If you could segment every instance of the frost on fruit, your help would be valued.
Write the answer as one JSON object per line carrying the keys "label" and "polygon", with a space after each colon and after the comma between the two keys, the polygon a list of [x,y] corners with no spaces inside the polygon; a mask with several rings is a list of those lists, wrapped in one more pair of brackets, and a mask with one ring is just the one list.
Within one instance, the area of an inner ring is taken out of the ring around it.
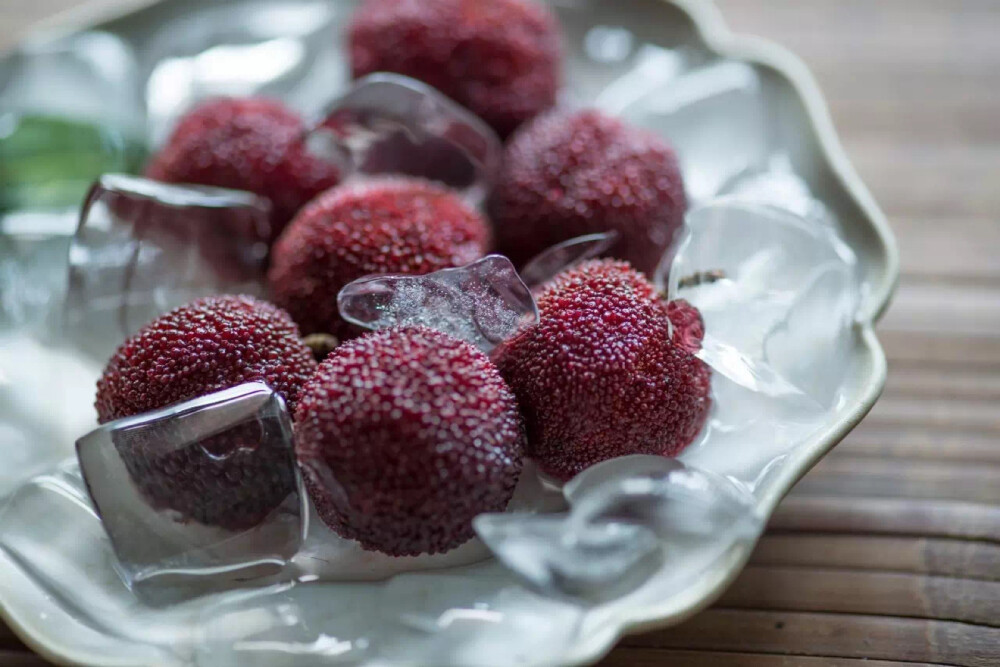
{"label": "frost on fruit", "polygon": [[69,281],[67,299],[69,325],[107,332],[106,339],[114,342],[133,332],[153,318],[196,297],[223,292],[252,293],[258,290],[265,266],[269,233],[269,205],[265,200],[249,193],[210,187],[169,185],[133,176],[106,174],[95,183],[83,206],[69,256]]}
{"label": "frost on fruit", "polygon": [[420,276],[396,275],[371,276],[354,281],[343,288],[337,298],[340,313],[345,320],[370,330],[417,325],[440,331],[472,344],[487,353],[525,327],[538,322],[538,311],[533,296],[508,259],[499,255],[490,255],[466,266],[446,269]]}
{"label": "frost on fruit", "polygon": [[711,568],[714,562],[735,548],[749,548],[762,529],[762,520],[754,508],[753,495],[730,480],[661,456],[637,455],[610,460],[587,469],[562,489],[571,509],[563,514],[538,515],[513,513],[481,515],[474,522],[475,529],[500,562],[529,586],[544,593],[598,603],[617,598],[641,586],[652,577],[668,577],[681,582],[696,582],[700,573]]}
{"label": "frost on fruit", "polygon": [[128,586],[141,594],[155,597],[157,578],[198,577],[245,578],[278,571],[299,549],[302,529],[302,491],[293,450],[291,422],[281,397],[262,383],[247,383],[162,409],[109,422],[77,441],[77,453],[83,478],[119,561],[118,569]]}
{"label": "frost on fruit", "polygon": [[307,137],[307,146],[313,155],[333,163],[346,174],[378,175],[395,174],[417,177],[440,182],[461,192],[470,203],[479,204],[486,198],[499,163],[502,146],[495,133],[481,120],[428,85],[405,76],[389,73],[375,73],[357,80],[348,91],[330,106],[325,117]]}

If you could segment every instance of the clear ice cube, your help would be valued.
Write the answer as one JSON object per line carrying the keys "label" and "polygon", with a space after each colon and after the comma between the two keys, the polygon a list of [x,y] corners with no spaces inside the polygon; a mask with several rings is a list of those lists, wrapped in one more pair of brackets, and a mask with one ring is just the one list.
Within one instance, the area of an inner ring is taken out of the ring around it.
{"label": "clear ice cube", "polygon": [[[843,373],[817,373],[814,365],[828,353],[842,349],[849,339],[859,297],[856,256],[831,229],[774,206],[723,200],[693,210],[687,217],[687,232],[670,263],[668,293],[671,298],[685,298],[698,307],[705,321],[706,336],[698,356],[724,377],[747,390],[773,397],[784,397],[822,408],[833,405],[833,390]],[[832,356],[828,363],[837,364],[842,357]],[[811,379],[823,375],[820,384]]]}
{"label": "clear ice cube", "polygon": [[588,603],[601,603],[619,598],[640,587],[663,568],[678,563],[691,568],[691,554],[727,550],[737,543],[754,541],[759,534],[763,523],[754,508],[753,495],[727,479],[664,457],[639,455],[615,459],[593,466],[569,482],[563,489],[571,508],[567,513],[546,515],[508,514],[483,514],[474,520],[474,528],[501,563],[532,588],[550,594],[582,600]]}
{"label": "clear ice cube", "polygon": [[521,279],[508,258],[498,255],[490,255],[465,266],[445,269],[425,275],[381,275],[365,277],[346,285],[337,296],[338,305],[342,318],[356,325],[372,330],[401,326],[421,325],[444,332],[474,345],[488,353],[523,327],[538,322],[538,311],[530,290]]}
{"label": "clear ice cube", "polygon": [[690,200],[695,204],[702,203],[714,196],[735,176],[764,164],[769,144],[767,113],[759,75],[753,67],[745,63],[733,61],[719,61],[685,72],[661,86],[647,87],[645,95],[635,95],[631,102],[618,110],[624,119],[665,136],[676,149]]}
{"label": "clear ice cube", "polygon": [[141,118],[137,89],[136,68],[131,51],[121,39],[104,32],[85,32],[58,38],[34,38],[0,61],[0,328],[33,328],[44,323],[56,305],[61,303],[65,287],[66,254],[75,226],[75,211],[90,185],[103,172],[136,170],[144,153],[136,139]]}
{"label": "clear ice cube", "polygon": [[158,27],[154,37],[142,52],[150,70],[144,89],[152,143],[157,146],[165,139],[178,117],[200,102],[209,98],[222,96],[245,97],[258,96],[284,100],[307,114],[318,111],[331,93],[347,84],[349,76],[344,59],[337,55],[339,31],[333,28],[335,21],[345,21],[347,8],[341,4],[310,0],[288,0],[284,2],[247,2],[235,13],[231,7],[204,3],[184,5],[174,13],[167,7],[162,15],[172,16]]}
{"label": "clear ice cube", "polygon": [[528,261],[519,273],[525,284],[532,288],[543,285],[562,271],[577,263],[600,255],[612,247],[619,237],[615,230],[576,237],[557,244],[543,251]]}
{"label": "clear ice cube", "polygon": [[76,225],[76,215],[68,210],[62,213],[23,211],[0,215],[0,330],[37,330],[48,322],[49,318],[63,302],[66,288],[66,267],[72,232]]}
{"label": "clear ice cube", "polygon": [[87,489],[112,544],[123,580],[136,593],[154,602],[164,590],[174,594],[195,578],[215,584],[277,574],[298,550],[303,535],[304,497],[294,454],[291,422],[282,399],[263,383],[248,383],[163,409],[107,423],[77,441],[77,454]]}
{"label": "clear ice cube", "polygon": [[424,83],[398,74],[376,73],[357,80],[350,89],[330,106],[325,117],[307,138],[307,145],[314,154],[336,164],[343,172],[361,174],[398,174],[438,181],[459,191],[474,205],[482,204],[500,160],[502,145],[492,129],[476,116]]}
{"label": "clear ice cube", "polygon": [[[26,42],[2,62],[0,73],[0,110],[27,114],[34,114],[83,121],[136,134],[142,123],[142,109],[135,56],[130,47],[119,37],[103,31],[87,31],[64,36],[41,36]],[[57,138],[64,139],[68,135],[62,134]],[[77,143],[65,148],[78,147]]]}
{"label": "clear ice cube", "polygon": [[828,226],[834,229],[838,228],[836,220],[831,211],[819,200],[814,196],[804,178],[796,173],[788,156],[784,154],[774,154],[762,168],[749,170],[744,173],[739,174],[721,188],[719,196],[732,200],[772,206],[789,211],[815,224]]}
{"label": "clear ice cube", "polygon": [[256,293],[265,269],[269,232],[269,203],[251,193],[207,187],[169,185],[137,177],[111,174],[100,177],[83,205],[78,228],[70,249],[67,313],[69,327],[106,332],[106,340],[118,341],[159,315],[194,298],[217,293]]}

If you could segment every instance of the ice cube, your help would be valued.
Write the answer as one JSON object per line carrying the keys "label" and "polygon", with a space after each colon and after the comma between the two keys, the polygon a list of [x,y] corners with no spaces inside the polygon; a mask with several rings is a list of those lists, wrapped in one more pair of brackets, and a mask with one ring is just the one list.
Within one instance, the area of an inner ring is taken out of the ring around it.
{"label": "ice cube", "polygon": [[196,297],[217,293],[256,293],[264,272],[269,234],[269,203],[250,193],[209,187],[168,185],[137,177],[109,174],[101,177],[85,201],[69,256],[69,282],[67,298],[67,314],[71,328],[106,332],[106,341],[117,342],[157,316]]}
{"label": "ice cube", "polygon": [[72,232],[76,225],[76,215],[68,210],[62,213],[21,211],[0,216],[0,330],[36,330],[47,321],[63,302],[66,289],[66,267]]}
{"label": "ice cube", "polygon": [[30,328],[44,321],[55,304],[61,303],[65,286],[67,250],[75,227],[75,212],[94,179],[106,171],[129,171],[137,168],[144,152],[136,138],[140,121],[135,65],[131,51],[119,38],[104,32],[86,32],[60,38],[34,38],[0,61],[0,309],[0,327]]}
{"label": "ice cube", "polygon": [[[117,129],[129,135],[137,135],[142,123],[142,110],[135,57],[129,46],[117,36],[101,31],[87,31],[60,37],[40,36],[26,42],[3,62],[1,76],[4,82],[0,92],[0,110],[75,120]],[[55,144],[62,144],[69,135],[64,132],[53,138]],[[75,142],[65,148],[82,148],[81,143]]]}
{"label": "ice cube", "polygon": [[152,144],[159,145],[164,140],[179,116],[201,101],[218,96],[246,97],[257,96],[284,100],[306,114],[315,113],[328,98],[330,90],[336,90],[346,84],[349,78],[344,59],[336,56],[339,30],[332,29],[339,11],[348,11],[342,5],[314,0],[290,0],[283,2],[247,2],[236,13],[229,7],[204,4],[186,6],[161,25],[143,53],[151,69],[145,88]]}
{"label": "ice cube", "polygon": [[661,546],[655,535],[642,526],[616,522],[595,522],[573,521],[558,515],[485,514],[475,518],[474,525],[478,535],[489,547],[498,560],[534,589],[547,593],[599,602],[617,598],[639,586],[651,576],[662,562]]}
{"label": "ice cube", "polygon": [[731,200],[768,205],[789,211],[813,223],[837,229],[837,221],[825,204],[814,196],[805,180],[796,173],[788,156],[783,154],[777,154],[772,156],[766,165],[760,169],[752,169],[738,175],[722,187],[718,194]]}
{"label": "ice cube", "polygon": [[705,321],[706,336],[698,356],[735,384],[767,396],[801,399],[820,407],[831,405],[830,382],[820,392],[809,378],[816,368],[806,371],[803,366],[843,344],[849,336],[860,293],[856,273],[856,257],[830,227],[813,223],[787,211],[767,205],[722,200],[691,211],[687,219],[687,232],[670,264],[668,293],[671,298],[685,298],[698,307]]}
{"label": "ice cube", "polygon": [[398,74],[376,73],[357,80],[348,91],[331,105],[325,117],[307,138],[307,145],[314,154],[335,163],[343,172],[362,174],[398,174],[438,181],[459,191],[474,205],[482,204],[500,160],[502,145],[492,129],[476,116],[424,83]]}
{"label": "ice cube", "polygon": [[736,175],[763,166],[769,144],[767,114],[759,76],[753,66],[735,61],[718,61],[686,72],[659,86],[645,88],[646,93],[619,110],[623,118],[666,137],[676,149],[681,165],[687,192],[693,203],[702,203],[714,196]]}
{"label": "ice cube", "polygon": [[490,255],[465,266],[445,269],[425,275],[379,275],[362,278],[345,286],[337,296],[339,310],[344,319],[359,326],[372,330],[401,326],[421,325],[444,332],[474,345],[488,353],[523,327],[539,321],[537,307],[529,289],[520,278],[509,259],[499,255]]}
{"label": "ice cube", "polygon": [[304,497],[293,450],[291,422],[282,399],[263,383],[248,383],[152,412],[110,422],[77,440],[77,453],[87,488],[115,551],[124,582],[137,593],[152,600],[172,585],[182,587],[195,577],[215,583],[277,574],[300,547],[303,531]]}
{"label": "ice cube", "polygon": [[683,536],[708,539],[725,534],[753,538],[761,527],[754,511],[754,498],[741,486],[723,477],[667,457],[647,455],[634,455],[610,460],[591,467],[579,474],[564,487],[564,492],[575,513],[588,523],[621,522],[643,526],[669,544],[675,544]]}
{"label": "ice cube", "polygon": [[615,230],[576,237],[557,244],[540,253],[527,262],[520,272],[521,279],[531,288],[535,288],[546,283],[562,271],[577,263],[600,255],[613,246],[619,235]]}
{"label": "ice cube", "polygon": [[597,603],[610,601],[637,589],[669,563],[669,567],[687,560],[685,567],[700,567],[689,555],[726,550],[738,543],[755,540],[763,525],[748,491],[726,479],[664,457],[638,455],[613,459],[591,467],[569,482],[563,489],[570,506],[569,513],[544,515],[510,514],[485,514],[473,520],[478,535],[508,569],[530,586],[547,593]]}
{"label": "ice cube", "polygon": [[[684,55],[678,51],[665,49],[651,44],[643,44],[637,51],[629,67],[624,73],[601,90],[594,103],[595,106],[612,115],[620,115],[631,106],[648,96],[651,89],[660,88],[673,85],[673,81],[682,71],[685,64]],[[588,55],[595,60],[614,51],[616,42],[621,44],[627,32],[623,33],[618,31],[602,32],[600,26],[589,31],[586,36]]]}

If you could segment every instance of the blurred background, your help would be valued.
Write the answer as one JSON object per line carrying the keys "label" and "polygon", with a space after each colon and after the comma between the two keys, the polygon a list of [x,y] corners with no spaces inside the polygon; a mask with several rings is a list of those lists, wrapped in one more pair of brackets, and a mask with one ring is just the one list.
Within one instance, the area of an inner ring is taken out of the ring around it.
{"label": "blurred background", "polygon": [[[746,571],[718,604],[680,627],[628,638],[603,664],[765,667],[896,667],[911,663],[979,666],[1000,664],[1000,340],[1000,114],[1000,3],[993,0],[805,0],[777,3],[764,0],[716,0],[716,4],[733,30],[772,39],[800,56],[817,77],[849,157],[887,215],[902,247],[902,281],[894,302],[878,329],[890,362],[889,386],[871,415],[800,483],[780,509]],[[20,42],[32,27],[108,9],[149,3],[142,0],[0,0],[0,50]],[[72,126],[52,125],[39,129],[46,137],[75,136],[82,153],[102,161],[107,137],[82,135]],[[44,664],[0,626],[0,664],[14,666]],[[111,164],[105,170],[125,169],[143,157],[126,132]],[[118,107],[127,128],[132,100],[124,97]],[[279,48],[264,55],[268,63],[289,55]],[[71,196],[54,190],[44,194],[57,203]],[[81,90],[81,106],[95,92]],[[94,44],[94,49],[115,49],[115,44]],[[0,77],[0,117],[4,110]]]}

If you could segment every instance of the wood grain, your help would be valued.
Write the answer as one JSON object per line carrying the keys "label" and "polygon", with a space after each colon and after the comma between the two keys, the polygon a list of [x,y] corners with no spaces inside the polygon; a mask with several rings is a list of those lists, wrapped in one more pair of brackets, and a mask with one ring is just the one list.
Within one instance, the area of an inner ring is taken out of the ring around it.
{"label": "wood grain", "polygon": [[854,614],[773,611],[713,608],[678,626],[626,639],[627,645],[657,648],[764,653],[939,663],[964,667],[994,667],[1000,663],[1000,629],[948,621]]}
{"label": "wood grain", "polygon": [[[905,667],[936,665],[979,667],[1000,665],[1000,380],[1000,102],[1000,2],[993,0],[815,0],[775,3],[764,0],[716,0],[728,22],[737,31],[758,34],[789,47],[810,66],[823,89],[846,151],[892,222],[901,250],[902,278],[899,293],[878,331],[891,367],[885,394],[868,418],[792,492],[779,509],[750,564],[717,606],[675,628],[627,638],[602,664],[606,667]],[[31,20],[53,14],[79,0],[0,0],[0,45],[12,43]],[[0,628],[0,664],[16,667],[41,665],[7,629]]]}
{"label": "wood grain", "polygon": [[852,534],[843,535],[798,533],[792,534],[771,533],[763,537],[751,559],[753,564],[825,569],[906,572],[927,575],[936,575],[1000,581],[1000,545],[979,541]]}
{"label": "wood grain", "polygon": [[601,663],[602,667],[942,667],[938,664],[859,659],[800,656],[774,655],[758,653],[747,653],[638,648],[634,647],[621,647]]}

